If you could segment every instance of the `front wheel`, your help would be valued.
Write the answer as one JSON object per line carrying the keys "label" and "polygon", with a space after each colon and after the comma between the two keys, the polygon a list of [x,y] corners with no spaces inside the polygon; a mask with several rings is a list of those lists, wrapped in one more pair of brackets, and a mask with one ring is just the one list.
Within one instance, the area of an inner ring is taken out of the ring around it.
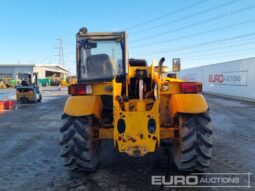
{"label": "front wheel", "polygon": [[179,142],[174,144],[174,161],[177,168],[182,171],[202,171],[206,170],[209,166],[212,154],[212,133],[211,120],[207,113],[197,115],[185,114],[181,114],[179,117],[179,121],[180,137]]}
{"label": "front wheel", "polygon": [[95,170],[99,163],[99,142],[93,141],[93,129],[92,131],[93,120],[91,116],[85,117],[74,117],[63,115],[62,118],[63,122],[63,126],[59,129],[62,134],[62,137],[60,141],[61,149],[61,157],[63,157],[66,166],[69,166],[70,170],[90,171],[90,172]]}

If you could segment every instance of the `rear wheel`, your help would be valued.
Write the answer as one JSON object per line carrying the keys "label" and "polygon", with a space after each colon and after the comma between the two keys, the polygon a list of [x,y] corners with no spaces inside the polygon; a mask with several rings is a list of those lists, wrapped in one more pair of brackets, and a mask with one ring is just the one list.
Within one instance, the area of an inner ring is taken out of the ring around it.
{"label": "rear wheel", "polygon": [[210,117],[205,113],[203,114],[195,115],[183,114],[179,116],[179,120],[180,136],[179,142],[174,144],[174,161],[177,168],[182,171],[202,171],[206,170],[209,166],[212,154],[212,129],[210,121],[211,121]]}
{"label": "rear wheel", "polygon": [[63,157],[66,166],[69,166],[70,170],[93,171],[95,170],[99,163],[99,143],[93,140],[93,134],[92,125],[93,120],[91,116],[85,117],[71,117],[63,114],[62,118],[63,122],[63,126],[59,129],[62,134],[62,137],[60,141],[61,149],[61,157]]}

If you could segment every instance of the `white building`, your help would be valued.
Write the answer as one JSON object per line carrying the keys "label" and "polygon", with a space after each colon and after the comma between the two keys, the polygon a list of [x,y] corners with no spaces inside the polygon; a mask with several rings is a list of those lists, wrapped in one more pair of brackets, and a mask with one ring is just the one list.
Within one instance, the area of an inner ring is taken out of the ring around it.
{"label": "white building", "polygon": [[25,64],[0,64],[0,80],[3,79],[9,78],[10,79],[18,80],[19,78],[19,74],[30,73],[34,73],[34,72],[38,73],[38,79],[43,79],[48,78],[52,80],[58,80],[65,79],[70,73],[71,72],[67,69],[59,65],[45,65]]}

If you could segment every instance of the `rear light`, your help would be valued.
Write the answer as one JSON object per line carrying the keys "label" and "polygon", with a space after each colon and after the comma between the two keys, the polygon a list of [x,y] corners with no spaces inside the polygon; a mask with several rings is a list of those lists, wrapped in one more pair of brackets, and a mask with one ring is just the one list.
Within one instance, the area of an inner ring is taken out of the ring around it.
{"label": "rear light", "polygon": [[91,85],[79,84],[74,84],[68,87],[68,93],[71,95],[81,95],[92,94],[92,89]]}
{"label": "rear light", "polygon": [[180,84],[180,91],[183,93],[197,93],[202,92],[202,85],[201,83],[193,82],[183,82],[181,83]]}

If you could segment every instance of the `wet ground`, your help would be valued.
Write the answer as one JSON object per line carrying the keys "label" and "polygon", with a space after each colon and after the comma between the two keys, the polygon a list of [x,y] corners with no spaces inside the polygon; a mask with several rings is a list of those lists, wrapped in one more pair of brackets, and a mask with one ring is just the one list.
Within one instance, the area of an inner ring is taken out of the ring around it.
{"label": "wet ground", "polygon": [[[44,98],[43,100],[44,102],[49,100],[58,98],[60,96],[67,95],[67,88],[65,87],[60,88],[56,86],[57,87],[41,87],[40,90],[42,91]],[[6,89],[0,89],[0,101],[12,100],[16,100],[16,89],[12,88],[8,88]]]}
{"label": "wet ground", "polygon": [[8,89],[0,89],[0,100],[3,101],[7,100],[11,99],[9,100],[14,100],[16,99],[15,90],[10,88],[6,88]]}
{"label": "wet ground", "polygon": [[[63,166],[63,162],[60,157],[60,149],[58,144],[60,136],[59,129],[61,122],[60,118],[66,98],[66,91],[57,91],[57,89],[43,90],[44,98],[43,103],[19,105],[17,110],[0,114],[0,190],[22,190],[26,191],[35,190],[109,190],[123,191],[130,190],[229,190],[254,190],[254,187],[250,188],[186,188],[168,188],[160,186],[151,186],[151,175],[166,175],[168,176],[176,174],[181,175],[175,169],[170,158],[161,150],[142,158],[132,158],[123,154],[119,154],[115,151],[111,142],[107,141],[102,143],[101,165],[98,170],[94,173],[87,174],[83,173],[71,173]],[[251,184],[254,185],[255,161],[255,103],[239,101],[207,95],[206,96],[210,106],[210,114],[213,120],[214,132],[214,143],[213,158],[210,167],[207,172],[224,173],[254,173],[251,177]]]}

